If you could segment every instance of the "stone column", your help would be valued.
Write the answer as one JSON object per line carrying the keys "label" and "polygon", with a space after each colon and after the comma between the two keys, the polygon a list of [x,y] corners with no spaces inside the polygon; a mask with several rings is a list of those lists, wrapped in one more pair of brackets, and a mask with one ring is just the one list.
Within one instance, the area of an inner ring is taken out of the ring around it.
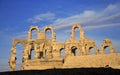
{"label": "stone column", "polygon": [[74,35],[75,32],[72,28],[71,36],[71,40],[74,40],[75,38],[75,33]]}
{"label": "stone column", "polygon": [[102,45],[100,50],[100,54],[104,54],[105,53],[104,50],[104,46]]}
{"label": "stone column", "polygon": [[47,55],[48,59],[49,59],[53,57],[52,54],[52,50],[51,46],[49,46],[47,47],[47,51],[48,57]]}
{"label": "stone column", "polygon": [[56,45],[52,46],[53,47],[52,50],[52,55],[55,59],[56,58],[60,56],[59,54],[60,54],[58,45],[54,44]]}
{"label": "stone column", "polygon": [[110,53],[115,53],[115,49],[113,47],[111,48],[110,49]]}
{"label": "stone column", "polygon": [[98,54],[98,47],[97,49],[96,45],[94,45],[95,53],[95,55]]}
{"label": "stone column", "polygon": [[52,40],[53,42],[56,41],[56,33],[54,32],[52,32]]}
{"label": "stone column", "polygon": [[78,49],[78,56],[81,56],[82,54],[82,48],[80,46]]}
{"label": "stone column", "polygon": [[37,59],[39,58],[39,53],[40,53],[38,44],[34,44],[34,49],[35,51],[34,58]]}
{"label": "stone column", "polygon": [[80,33],[80,38],[82,41],[85,37],[84,32],[81,28]]}
{"label": "stone column", "polygon": [[70,50],[69,46],[66,46],[65,49],[66,51],[66,55],[64,56],[71,56],[72,54],[71,50]]}
{"label": "stone column", "polygon": [[28,45],[27,45],[24,50],[23,53],[23,62],[26,62],[29,58],[29,49]]}
{"label": "stone column", "polygon": [[16,67],[16,47],[12,47],[11,52],[12,50],[12,53],[9,60],[10,71],[15,71]]}
{"label": "stone column", "polygon": [[81,43],[82,55],[86,55],[85,46],[85,40],[83,39],[81,39],[81,42],[79,43]]}
{"label": "stone column", "polygon": [[30,58],[31,55],[31,51],[32,47],[30,42],[28,42],[27,46],[28,52],[28,56],[30,60],[31,56]]}
{"label": "stone column", "polygon": [[115,50],[113,46],[111,41],[108,43],[110,48],[110,53],[115,53]]}

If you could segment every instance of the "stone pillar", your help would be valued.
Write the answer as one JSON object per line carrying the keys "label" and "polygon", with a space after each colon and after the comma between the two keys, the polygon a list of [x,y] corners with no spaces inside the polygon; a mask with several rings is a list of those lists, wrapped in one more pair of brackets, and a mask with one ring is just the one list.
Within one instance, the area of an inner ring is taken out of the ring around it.
{"label": "stone pillar", "polygon": [[110,53],[115,53],[115,49],[113,47],[111,48],[110,49]]}
{"label": "stone pillar", "polygon": [[28,42],[27,46],[28,52],[28,56],[30,60],[31,52],[32,47],[30,42]]}
{"label": "stone pillar", "polygon": [[21,70],[24,70],[24,66],[25,66],[27,61],[29,58],[29,49],[27,44],[24,49],[23,54],[22,63]]}
{"label": "stone pillar", "polygon": [[39,53],[40,53],[39,49],[40,47],[36,44],[34,44],[34,49],[35,51],[34,58],[37,59],[39,58]]}
{"label": "stone pillar", "polygon": [[28,41],[32,40],[31,39],[31,32],[28,32]]}
{"label": "stone pillar", "polygon": [[54,32],[52,32],[52,40],[53,42],[56,41],[56,33]]}
{"label": "stone pillar", "polygon": [[29,58],[30,51],[31,47],[29,43],[27,43],[24,49],[23,54],[23,62],[26,62]]}
{"label": "stone pillar", "polygon": [[80,32],[80,38],[82,41],[85,37],[83,29],[81,27]]}
{"label": "stone pillar", "polygon": [[74,40],[75,38],[75,34],[73,33],[75,33],[74,29],[72,29],[71,36],[71,40]]}
{"label": "stone pillar", "polygon": [[53,57],[52,54],[52,50],[51,46],[48,46],[47,51],[48,57],[47,55],[48,59],[49,59]]}
{"label": "stone pillar", "polygon": [[71,56],[72,54],[71,49],[70,51],[69,46],[67,46],[65,47],[66,53],[65,57],[66,56]]}
{"label": "stone pillar", "polygon": [[85,40],[83,39],[81,39],[81,43],[80,41],[81,45],[82,53],[80,54],[85,55],[86,55],[85,44]]}
{"label": "stone pillar", "polygon": [[100,54],[104,54],[105,53],[103,49],[103,47],[100,51]]}
{"label": "stone pillar", "polygon": [[45,57],[45,43],[43,43],[39,45],[39,52],[40,58]]}
{"label": "stone pillar", "polygon": [[82,54],[82,48],[80,46],[78,49],[78,56],[81,56]]}
{"label": "stone pillar", "polygon": [[54,58],[60,57],[60,53],[59,48],[56,44],[53,46],[51,47],[53,47],[52,50],[52,54]]}
{"label": "stone pillar", "polygon": [[98,47],[97,49],[96,45],[94,45],[95,53],[95,55],[98,54]]}
{"label": "stone pillar", "polygon": [[12,47],[11,52],[12,50],[12,53],[9,60],[10,71],[15,71],[16,67],[16,47]]}

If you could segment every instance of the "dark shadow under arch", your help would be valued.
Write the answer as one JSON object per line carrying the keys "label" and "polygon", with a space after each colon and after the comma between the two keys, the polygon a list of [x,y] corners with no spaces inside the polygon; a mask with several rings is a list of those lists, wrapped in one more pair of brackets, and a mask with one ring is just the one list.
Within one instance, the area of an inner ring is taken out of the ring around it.
{"label": "dark shadow under arch", "polygon": [[71,52],[73,54],[71,55],[78,56],[78,50],[76,46],[72,46],[71,48]]}

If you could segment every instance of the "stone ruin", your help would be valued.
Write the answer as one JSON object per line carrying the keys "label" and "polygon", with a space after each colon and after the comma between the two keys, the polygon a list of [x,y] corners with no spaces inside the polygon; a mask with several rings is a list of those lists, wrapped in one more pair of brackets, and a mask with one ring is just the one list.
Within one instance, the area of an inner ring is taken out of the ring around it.
{"label": "stone ruin", "polygon": [[[100,49],[97,47],[94,40],[90,40],[85,36],[83,28],[78,24],[74,25],[73,24],[71,31],[71,36],[69,40],[67,40],[63,43],[56,41],[56,34],[52,26],[48,26],[44,27],[44,31],[42,32],[41,33],[38,27],[39,26],[31,26],[28,32],[28,40],[20,39],[13,39],[12,47],[11,51],[11,55],[9,61],[10,71],[15,71],[16,69],[16,59],[17,61],[16,54],[16,45],[19,43],[23,44],[24,48],[22,55],[22,61],[21,70],[41,70],[45,69],[62,68],[73,68],[90,67],[102,67],[109,66],[115,68],[120,68],[120,55],[119,53],[115,53],[115,50],[110,39],[106,39],[104,40],[102,45]],[[75,37],[75,29],[78,28],[80,33],[80,37],[79,40],[76,40]],[[50,30],[52,34],[51,33],[52,38],[51,40],[46,38],[46,31],[49,30]],[[35,30],[37,31],[37,39],[32,40],[32,31]],[[63,48],[65,51],[65,56],[63,57],[61,57],[61,53],[60,52]],[[107,47],[109,47],[110,51],[110,53],[108,54],[105,53],[106,46]],[[34,57],[32,60],[31,57],[32,57],[31,54],[32,50],[34,50]],[[94,54],[90,54],[90,49],[93,48],[94,50]],[[78,50],[77,55],[75,52],[76,48]]]}

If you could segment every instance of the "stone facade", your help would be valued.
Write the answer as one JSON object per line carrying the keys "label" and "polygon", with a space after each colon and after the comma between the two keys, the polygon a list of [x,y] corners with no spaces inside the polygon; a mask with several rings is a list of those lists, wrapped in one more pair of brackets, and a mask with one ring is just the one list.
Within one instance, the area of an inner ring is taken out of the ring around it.
{"label": "stone facade", "polygon": [[[84,31],[80,25],[78,24],[72,26],[71,35],[70,39],[65,41],[65,43],[63,43],[56,41],[56,34],[52,26],[48,26],[44,27],[44,31],[42,32],[40,32],[39,28],[36,26],[31,26],[28,32],[28,40],[18,39],[14,39],[13,42],[11,51],[11,55],[9,61],[10,69],[11,71],[15,71],[16,67],[16,45],[19,43],[23,44],[24,47],[22,59],[22,63],[21,70],[37,70],[55,68],[72,68],[89,67],[104,67],[107,65],[109,65],[111,67],[119,66],[120,68],[120,55],[119,53],[115,53],[115,50],[110,39],[106,39],[104,40],[102,45],[100,49],[98,49],[96,45],[94,40],[90,40],[85,36]],[[78,28],[80,32],[80,39],[78,40],[75,39],[75,29]],[[52,34],[52,40],[46,39],[46,31],[49,30],[50,30]],[[32,31],[35,30],[37,31],[37,39],[32,40]],[[110,48],[110,54],[105,54],[105,50],[107,46],[108,47]],[[65,56],[63,57],[62,58],[60,53],[63,48],[65,51]],[[34,59],[31,59],[31,51],[34,50]],[[91,55],[90,53],[90,49],[93,48],[94,50],[94,55]],[[76,55],[76,50],[78,51]]]}

